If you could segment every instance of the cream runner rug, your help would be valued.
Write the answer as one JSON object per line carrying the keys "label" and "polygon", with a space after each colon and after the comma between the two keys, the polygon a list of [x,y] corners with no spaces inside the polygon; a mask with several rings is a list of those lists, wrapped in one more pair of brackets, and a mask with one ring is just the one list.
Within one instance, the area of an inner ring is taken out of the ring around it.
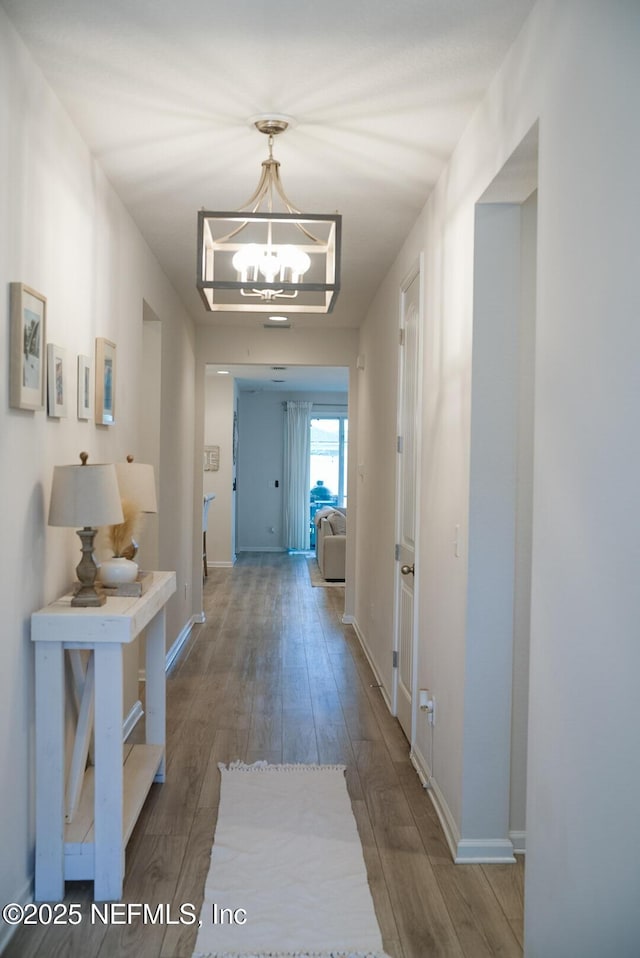
{"label": "cream runner rug", "polygon": [[344,778],[344,766],[269,765],[263,762],[249,766],[239,763],[219,766],[222,776],[220,805],[194,958],[386,958],[368,884],[362,850]]}

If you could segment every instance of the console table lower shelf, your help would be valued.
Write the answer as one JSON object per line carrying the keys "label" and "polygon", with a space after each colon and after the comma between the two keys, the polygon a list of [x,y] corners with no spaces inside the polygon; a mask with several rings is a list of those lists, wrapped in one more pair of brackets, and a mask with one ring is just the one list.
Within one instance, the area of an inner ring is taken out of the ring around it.
{"label": "console table lower shelf", "polygon": [[[95,830],[94,823],[95,779],[94,770],[91,766],[85,773],[80,800],[73,821],[65,825],[64,862],[64,880],[92,880],[95,873]],[[152,745],[125,745],[123,751],[123,810],[122,839],[123,853],[153,783],[163,762],[164,750],[162,746]]]}

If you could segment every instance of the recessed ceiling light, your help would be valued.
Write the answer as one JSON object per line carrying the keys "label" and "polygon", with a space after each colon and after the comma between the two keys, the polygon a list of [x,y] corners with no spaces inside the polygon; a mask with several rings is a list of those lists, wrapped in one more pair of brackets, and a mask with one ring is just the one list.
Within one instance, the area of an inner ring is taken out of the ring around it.
{"label": "recessed ceiling light", "polygon": [[222,370],[217,370],[217,374],[220,375],[229,375],[229,370],[224,370],[220,369]]}
{"label": "recessed ceiling light", "polygon": [[268,318],[272,322],[285,322],[289,321],[287,316],[277,315],[273,315]]}

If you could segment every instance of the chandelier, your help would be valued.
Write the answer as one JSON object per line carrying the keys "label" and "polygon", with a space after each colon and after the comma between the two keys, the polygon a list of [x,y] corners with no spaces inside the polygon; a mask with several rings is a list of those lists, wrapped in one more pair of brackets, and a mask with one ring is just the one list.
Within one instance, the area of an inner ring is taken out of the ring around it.
{"label": "chandelier", "polygon": [[[337,214],[303,214],[289,200],[282,185],[279,170],[280,164],[273,156],[273,138],[288,129],[290,119],[280,116],[270,116],[254,120],[255,127],[268,137],[268,158],[262,162],[262,173],[254,195],[236,212],[215,212],[200,210],[198,214],[198,271],[197,286],[207,310],[215,311],[286,312],[328,313],[332,311],[339,291],[341,216]],[[276,205],[283,207],[281,213],[275,210]]]}

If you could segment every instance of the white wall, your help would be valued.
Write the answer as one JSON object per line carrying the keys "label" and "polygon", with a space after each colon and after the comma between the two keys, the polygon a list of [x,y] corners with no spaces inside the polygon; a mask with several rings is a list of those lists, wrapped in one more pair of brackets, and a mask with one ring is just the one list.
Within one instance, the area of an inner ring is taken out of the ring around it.
{"label": "white wall", "polygon": [[[160,455],[162,434],[160,413],[162,392],[162,323],[145,302],[143,308],[143,334],[141,374],[139,380],[139,393],[138,404],[140,419],[140,434],[135,456],[139,461],[153,465],[157,492],[160,472]],[[142,569],[153,569],[159,567],[159,515],[144,516],[137,561]]]}
{"label": "white wall", "polygon": [[205,376],[205,444],[220,446],[219,471],[205,471],[203,478],[203,494],[213,493],[216,497],[209,506],[207,533],[207,553],[208,563],[213,566],[230,566],[235,560],[235,523],[233,483],[235,468],[233,462],[233,416],[235,405],[235,382],[232,376],[217,375],[214,370]]}
{"label": "white wall", "polygon": [[[30,614],[70,588],[80,553],[75,531],[47,527],[48,501],[53,465],[75,462],[80,450],[87,449],[92,461],[115,461],[136,450],[140,432],[137,383],[142,361],[143,300],[147,301],[162,323],[163,346],[162,426],[165,443],[159,478],[161,520],[160,562],[177,571],[181,590],[168,607],[168,637],[170,642],[191,616],[193,455],[193,387],[194,347],[192,326],[138,231],[0,8],[0,247],[1,331],[0,396],[0,494],[3,546],[0,561],[0,604],[4,613],[0,649],[0,805],[2,809],[0,902],[21,901],[30,895],[34,856],[34,741],[33,656],[29,628]],[[48,420],[45,412],[32,413],[8,409],[9,282],[25,282],[47,296],[47,340],[67,349],[70,401],[68,417],[61,421]],[[76,358],[79,353],[93,356],[95,336],[105,336],[117,344],[116,426],[106,428],[77,420],[75,409]],[[9,930],[2,925],[0,943]]]}
{"label": "white wall", "polygon": [[[463,787],[467,816],[463,807],[461,836],[474,835],[493,842],[496,856],[502,842],[506,856],[511,853],[505,840],[508,833],[522,851],[526,835],[526,779],[532,526],[533,434],[533,365],[535,341],[536,225],[537,201],[535,192],[524,202],[485,202],[477,205],[474,244],[474,298],[471,418],[470,485],[466,646],[464,778]],[[513,196],[516,192],[514,179],[506,175],[504,188]],[[524,197],[530,189],[530,176],[525,176],[521,188]],[[495,198],[503,170],[489,190]],[[535,177],[535,155],[531,160]]]}
{"label": "white wall", "polygon": [[[350,461],[354,460],[357,468],[356,492],[359,521],[356,542],[356,595],[354,624],[390,699],[392,694],[393,588],[394,580],[397,371],[400,285],[411,264],[404,260],[385,278],[360,333],[359,353],[363,367],[357,373],[359,385],[358,394],[357,458],[350,453]],[[350,426],[350,438],[355,432]]]}
{"label": "white wall", "polygon": [[[339,393],[298,392],[240,391],[239,396],[238,416],[239,428],[238,480],[238,551],[280,551],[286,549],[284,533],[284,506],[286,494],[286,482],[284,472],[284,451],[285,421],[283,403],[288,400],[309,401],[320,407],[328,403],[347,408],[347,394]],[[271,484],[276,480],[280,483],[277,489]]]}
{"label": "white wall", "polygon": [[521,206],[520,308],[518,374],[518,443],[516,463],[516,518],[514,588],[513,663],[511,738],[510,834],[517,848],[526,841],[526,775],[528,734],[531,589],[533,502],[535,350],[537,264],[536,260],[537,238],[537,190]]}
{"label": "white wall", "polygon": [[[467,559],[455,560],[450,539],[457,523],[468,542],[473,304],[474,210],[480,197],[528,131],[539,121],[539,172],[529,736],[527,807],[526,949],[527,958],[590,958],[609,951],[626,958],[637,954],[640,935],[637,796],[640,790],[635,686],[640,669],[637,623],[640,619],[638,489],[640,444],[636,418],[640,399],[637,250],[640,197],[637,187],[640,134],[637,91],[640,87],[640,6],[631,0],[540,0],[469,126],[370,310],[359,347],[388,397],[395,395],[390,327],[396,318],[398,284],[421,250],[425,250],[425,303],[423,441],[419,575],[420,654],[419,683],[433,689],[439,707],[432,752],[435,784],[459,832],[470,796],[465,793],[464,715],[468,669],[474,665],[466,630]],[[393,577],[389,556],[393,546],[392,521],[380,518],[376,554],[358,557],[358,577],[366,573],[382,604],[391,605]],[[379,447],[391,460],[396,419],[378,406]],[[371,622],[371,646],[383,667],[391,645]],[[393,476],[386,466],[376,472],[382,502],[393,496]],[[362,403],[360,442],[369,452],[373,427]]]}
{"label": "white wall", "polygon": [[283,395],[268,392],[252,393],[240,391],[238,398],[238,433],[237,512],[238,520],[237,543],[238,551],[284,551],[283,528],[283,497],[285,493],[283,451]]}
{"label": "white wall", "polygon": [[467,602],[462,807],[459,837],[463,839],[491,841],[495,847],[507,839],[509,828],[511,705],[515,562],[518,382],[521,234],[520,207],[516,204],[490,204],[477,206],[474,242],[474,289],[470,443],[469,519],[466,554],[468,571]]}

